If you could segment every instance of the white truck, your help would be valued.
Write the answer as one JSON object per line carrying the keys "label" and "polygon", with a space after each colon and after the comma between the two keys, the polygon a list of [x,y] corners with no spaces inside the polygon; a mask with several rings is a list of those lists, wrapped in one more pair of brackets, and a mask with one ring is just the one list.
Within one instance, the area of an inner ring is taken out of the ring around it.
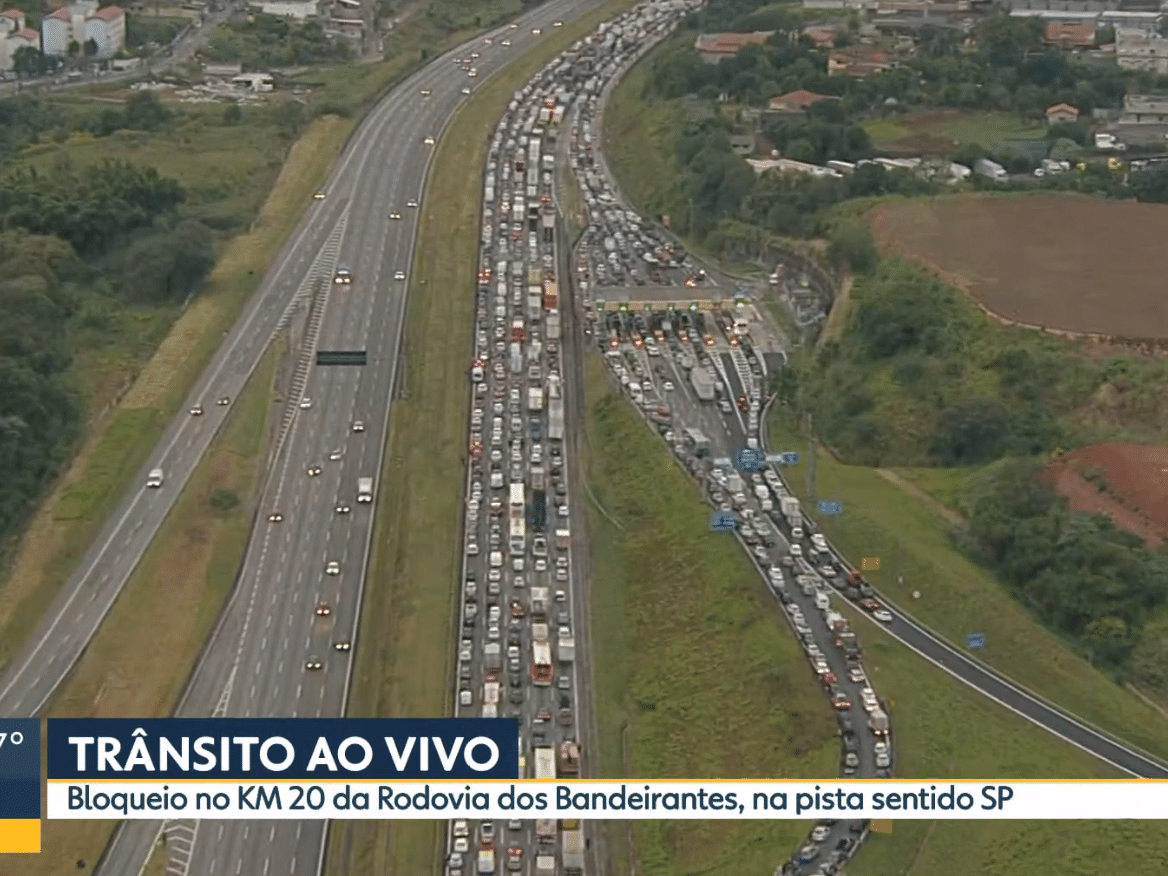
{"label": "white truck", "polygon": [[500,698],[500,682],[493,676],[488,676],[484,682],[483,699],[484,704],[498,705]]}
{"label": "white truck", "polygon": [[147,488],[161,488],[164,478],[164,473],[162,468],[155,468],[149,472],[146,482]]}
{"label": "white truck", "polygon": [[557,833],[556,823],[555,819],[545,819],[536,819],[536,831],[537,841],[542,844],[554,844]]}
{"label": "white truck", "polygon": [[494,847],[486,849],[480,849],[478,853],[477,872],[480,876],[488,876],[495,873],[496,865],[496,855]]}
{"label": "white truck", "polygon": [[578,819],[563,819],[562,824],[562,863],[565,876],[578,876],[584,872],[584,850],[583,831]]}
{"label": "white truck", "polygon": [[360,503],[369,503],[372,501],[373,487],[373,479],[370,477],[359,477],[357,484],[357,501]]}
{"label": "white truck", "polygon": [[791,496],[781,496],[780,506],[783,515],[791,526],[796,526],[801,524],[801,518],[799,500]]}
{"label": "white truck", "polygon": [[556,868],[556,860],[554,855],[542,852],[536,854],[535,863],[535,876],[555,876]]}
{"label": "white truck", "polygon": [[531,613],[534,621],[540,621],[546,619],[547,612],[549,608],[549,588],[544,586],[531,587]]}
{"label": "white truck", "polygon": [[531,387],[528,391],[528,397],[527,408],[530,413],[537,413],[542,411],[544,391],[542,387]]}
{"label": "white truck", "polygon": [[487,673],[496,673],[502,671],[502,657],[501,646],[499,642],[489,642],[484,645],[484,668]]}
{"label": "white truck", "polygon": [[557,637],[557,658],[560,662],[569,663],[574,660],[574,636],[567,631],[567,628],[561,628]]}
{"label": "white truck", "polygon": [[547,319],[547,337],[551,340],[559,340],[561,336],[561,326],[559,312],[548,312]]}
{"label": "white truck", "polygon": [[571,540],[570,530],[566,529],[557,529],[555,532],[556,546],[557,550],[561,550],[565,551],[570,548]]}
{"label": "white truck", "polygon": [[554,749],[550,746],[539,746],[535,748],[535,773],[534,778],[539,780],[556,778],[556,762]]}

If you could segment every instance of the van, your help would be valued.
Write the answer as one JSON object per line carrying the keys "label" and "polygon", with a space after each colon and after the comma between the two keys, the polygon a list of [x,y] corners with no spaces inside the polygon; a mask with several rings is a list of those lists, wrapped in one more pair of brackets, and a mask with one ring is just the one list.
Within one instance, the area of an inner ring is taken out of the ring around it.
{"label": "van", "polygon": [[150,471],[147,478],[146,485],[149,488],[161,488],[164,478],[164,474],[162,468],[157,468]]}
{"label": "van", "polygon": [[802,548],[799,544],[793,543],[789,545],[789,552],[790,556],[794,558],[798,558],[802,557]]}
{"label": "van", "polygon": [[831,605],[830,600],[827,594],[821,591],[816,593],[815,600],[816,608],[822,612],[825,612],[829,610]]}
{"label": "van", "polygon": [[489,559],[489,564],[491,568],[501,568],[503,564],[503,555],[501,551],[496,550],[490,552]]}

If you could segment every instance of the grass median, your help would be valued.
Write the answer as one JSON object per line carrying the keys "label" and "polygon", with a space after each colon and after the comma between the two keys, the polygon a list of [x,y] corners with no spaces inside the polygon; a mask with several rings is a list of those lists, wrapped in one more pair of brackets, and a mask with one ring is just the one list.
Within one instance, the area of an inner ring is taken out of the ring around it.
{"label": "grass median", "polygon": [[[472,341],[482,185],[488,134],[501,117],[512,94],[553,57],[604,20],[633,5],[632,0],[612,0],[583,18],[568,22],[484,84],[457,112],[439,143],[428,177],[413,269],[403,344],[403,396],[393,402],[385,465],[379,492],[384,498],[376,520],[373,560],[363,605],[349,709],[349,716],[420,717],[449,714],[461,542],[463,489],[468,436],[468,369]],[[370,871],[391,876],[417,876],[438,872],[444,824],[436,821],[354,822],[337,821],[331,827],[326,872],[337,876]]]}
{"label": "grass median", "polygon": [[[172,712],[234,581],[251,526],[266,451],[268,418],[273,410],[273,380],[281,349],[273,346],[228,414],[228,420],[190,479],[93,640],[52,702],[47,717],[87,717],[163,716]],[[76,861],[97,862],[118,823],[114,821],[45,821],[40,855],[0,855],[0,873],[16,876],[48,876],[76,870]]]}
{"label": "grass median", "polygon": [[[595,694],[602,776],[610,778],[834,778],[838,773],[839,748],[832,709],[767,588],[735,538],[709,530],[709,510],[695,484],[611,384],[601,358],[589,352],[587,429],[593,574],[590,589]],[[803,821],[738,821],[606,821],[606,842],[615,873],[697,873],[720,876],[770,872],[795,849],[808,828]]]}
{"label": "grass median", "polygon": [[[896,774],[899,778],[920,778],[932,783],[954,779],[1126,778],[1112,768],[979,694],[902,646],[877,627],[844,607],[865,646],[867,667],[877,690],[890,701]],[[891,834],[874,834],[854,862],[848,865],[849,876],[885,876],[890,873],[957,876],[1057,876],[1111,872],[1148,876],[1163,873],[1168,854],[1168,835],[1157,821],[954,821],[896,820]]]}
{"label": "grass median", "polygon": [[[993,576],[959,552],[948,537],[950,523],[933,503],[894,484],[871,468],[839,464],[826,452],[819,453],[816,465],[816,497],[843,502],[843,513],[837,517],[817,516],[812,506],[805,510],[817,517],[826,534],[854,564],[862,557],[880,558],[880,569],[867,574],[873,585],[953,643],[963,644],[969,632],[985,633],[987,646],[976,656],[1014,680],[1115,735],[1162,757],[1168,757],[1168,723],[1159,711],[1088,664],[1034,620]],[[955,496],[957,477],[953,472],[906,470],[901,477],[939,496]],[[789,420],[777,412],[770,423],[771,445],[776,449],[804,449]],[[806,458],[784,473],[792,492],[805,500],[807,495]]]}

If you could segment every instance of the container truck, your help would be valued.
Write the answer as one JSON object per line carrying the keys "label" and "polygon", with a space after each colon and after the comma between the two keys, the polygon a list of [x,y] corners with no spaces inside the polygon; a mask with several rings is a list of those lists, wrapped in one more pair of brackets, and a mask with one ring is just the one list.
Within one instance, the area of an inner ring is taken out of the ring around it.
{"label": "container truck", "polygon": [[500,642],[487,642],[484,647],[484,668],[487,673],[493,674],[502,671],[502,655]]}
{"label": "container truck", "polygon": [[523,343],[526,339],[526,327],[523,319],[519,317],[512,319],[510,339],[512,343]]}
{"label": "container truck", "polygon": [[578,876],[584,872],[584,851],[583,832],[579,819],[565,819],[561,821],[562,843],[562,854],[561,858],[565,876]]}
{"label": "container truck", "polygon": [[548,436],[550,440],[557,441],[562,441],[564,436],[564,415],[563,400],[560,398],[552,397],[549,402],[549,409],[548,414],[549,418],[548,431]]}
{"label": "container truck", "polygon": [[559,340],[561,336],[561,329],[560,316],[558,312],[553,311],[548,314],[547,319],[547,336],[549,340]]}
{"label": "container truck", "polygon": [[488,876],[495,873],[496,863],[496,857],[494,848],[488,849],[480,849],[478,853],[477,872],[480,876]]}
{"label": "container truck", "polygon": [[695,368],[690,371],[690,381],[698,398],[703,401],[713,401],[715,397],[714,385],[709,375],[704,369]]}
{"label": "container truck", "polygon": [[535,757],[535,771],[534,778],[538,780],[545,779],[556,779],[556,765],[554,749],[550,746],[539,746],[534,749]]}
{"label": "container truck", "polygon": [[541,489],[533,489],[532,493],[531,516],[531,521],[533,529],[541,531],[546,527],[546,492]]}
{"label": "container truck", "polygon": [[557,658],[560,662],[569,663],[574,660],[574,636],[570,635],[559,635],[557,638]]}
{"label": "container truck", "polygon": [[516,342],[510,343],[510,370],[512,374],[518,375],[523,373],[524,359],[522,345]]}
{"label": "container truck", "polygon": [[559,778],[565,778],[578,777],[580,772],[579,754],[579,748],[576,742],[572,740],[563,741],[558,749],[559,758],[558,762]]}
{"label": "container truck", "polygon": [[528,389],[527,408],[530,413],[537,413],[543,410],[543,400],[544,391],[542,387],[532,387]]}
{"label": "container truck", "polygon": [[369,477],[358,478],[357,489],[357,501],[360,503],[369,503],[372,501],[373,479]]}

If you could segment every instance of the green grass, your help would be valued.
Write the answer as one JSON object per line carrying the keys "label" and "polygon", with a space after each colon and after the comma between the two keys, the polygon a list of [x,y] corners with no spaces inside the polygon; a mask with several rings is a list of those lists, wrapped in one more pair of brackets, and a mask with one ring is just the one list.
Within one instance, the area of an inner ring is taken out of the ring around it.
{"label": "green grass", "polygon": [[987,149],[993,149],[1004,141],[1015,139],[1041,139],[1046,134],[1043,127],[1008,114],[971,112],[928,123],[919,123],[910,115],[901,121],[883,119],[866,122],[863,126],[876,148],[887,146],[911,137],[925,135],[946,138],[964,144],[975,143]]}
{"label": "green grass", "polygon": [[[816,462],[817,498],[843,502],[844,510],[838,518],[817,516],[826,534],[854,564],[864,557],[880,558],[880,570],[868,573],[869,579],[891,599],[952,642],[963,643],[968,632],[985,632],[988,646],[976,656],[1009,677],[1127,741],[1162,756],[1168,756],[1168,725],[1162,714],[1091,667],[1035,621],[991,575],[958,552],[950,542],[947,523],[927,504],[911,497],[867,467],[841,465],[822,452]],[[777,412],[770,424],[771,446],[805,451],[800,463],[784,472],[792,492],[806,501],[806,442],[795,435],[788,422]]]}
{"label": "green grass", "polygon": [[[891,701],[897,777],[926,779],[1122,778],[1114,770],[952,679],[849,611],[854,626],[866,647],[866,663],[877,690]],[[1151,876],[1162,873],[1168,854],[1168,835],[1158,821],[957,821],[896,820],[892,834],[874,834],[848,869],[850,876],[888,876],[894,874],[965,876],[1060,876],[1073,873],[1095,876],[1119,872]]]}
{"label": "green grass", "polygon": [[908,467],[892,469],[895,474],[914,485],[939,502],[956,513],[961,513],[961,498],[964,485],[969,477],[977,471],[973,468],[945,468]]}
{"label": "green grass", "polygon": [[[235,402],[224,427],[182,491],[176,503],[92,641],[51,703],[48,717],[161,717],[172,713],[235,580],[249,536],[264,461],[269,416],[280,409],[272,405],[274,377],[281,350],[273,346]],[[100,820],[64,820],[45,822],[41,855],[0,856],[0,871],[8,876],[51,876],[74,868],[76,860],[97,861],[117,824]],[[220,488],[236,493],[240,503],[228,512],[215,512],[210,505],[210,496]]]}
{"label": "green grass", "polygon": [[677,170],[677,162],[672,150],[673,132],[675,125],[674,109],[667,103],[646,101],[642,96],[649,77],[648,59],[651,55],[636,64],[613,91],[604,111],[603,148],[608,167],[620,184],[622,193],[646,212],[653,212],[662,195],[672,187]]}
{"label": "green grass", "polygon": [[[466,459],[468,383],[482,183],[487,144],[485,136],[501,116],[512,93],[562,49],[632,3],[628,0],[612,0],[583,18],[564,25],[479,88],[454,117],[438,145],[425,190],[404,338],[405,394],[393,404],[381,495],[389,497],[376,518],[371,578],[365,596],[349,710],[349,716],[418,717],[449,714],[460,556],[454,546],[460,543],[463,479]],[[330,833],[326,872],[339,876],[359,872],[412,876],[436,872],[443,823],[434,821],[374,822],[338,822]],[[446,548],[435,551],[437,532]]]}
{"label": "green grass", "polygon": [[911,135],[911,130],[903,125],[887,119],[882,119],[864,123],[863,127],[873,144],[878,147],[884,144],[893,143]]}
{"label": "green grass", "polygon": [[[769,592],[734,539],[708,529],[708,511],[696,487],[609,383],[600,357],[588,354],[588,430],[589,488],[608,516],[589,506],[593,572],[590,584],[592,644],[602,776],[610,778],[810,778],[837,776],[839,751],[832,712]],[[608,845],[619,866],[612,872],[627,872],[630,858],[640,864],[631,872],[726,874],[769,872],[795,848],[807,825],[796,821],[704,822],[657,822],[633,821],[630,849],[624,822],[607,823]]]}

